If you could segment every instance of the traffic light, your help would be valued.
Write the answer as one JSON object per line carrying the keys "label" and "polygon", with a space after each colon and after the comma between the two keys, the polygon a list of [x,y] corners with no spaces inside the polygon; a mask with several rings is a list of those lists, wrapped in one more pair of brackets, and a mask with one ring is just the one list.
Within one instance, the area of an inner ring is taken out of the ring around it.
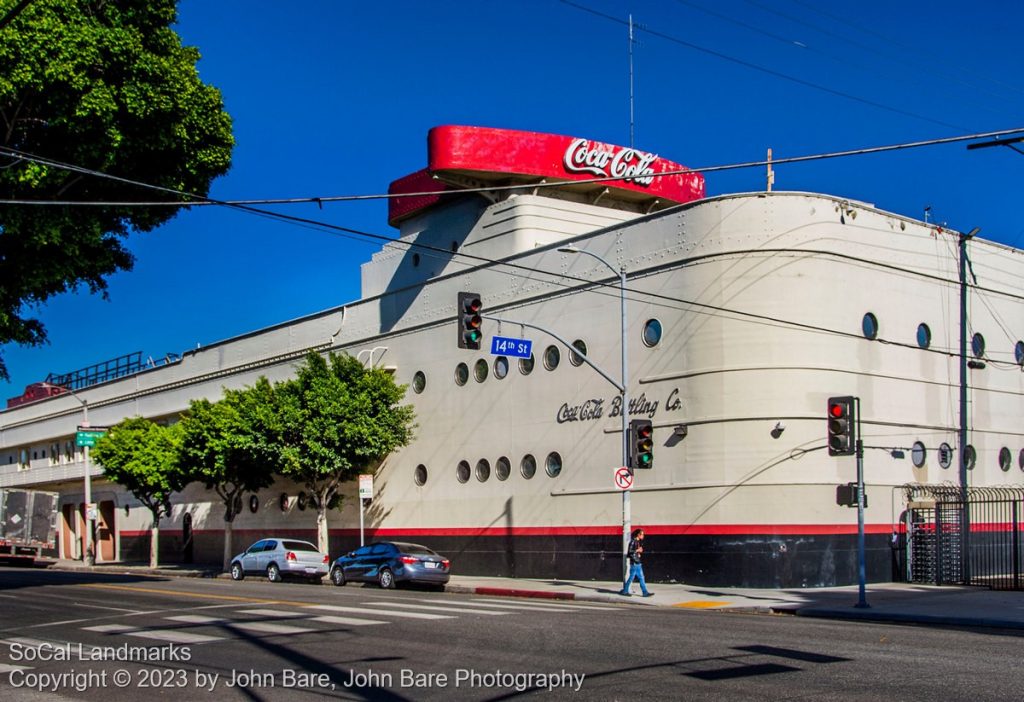
{"label": "traffic light", "polygon": [[637,419],[630,422],[629,429],[630,453],[630,467],[634,469],[648,469],[653,467],[653,426],[650,420]]}
{"label": "traffic light", "polygon": [[479,294],[467,292],[458,292],[457,308],[459,319],[459,328],[458,347],[464,349],[480,350],[482,337],[482,318],[480,312],[482,305]]}
{"label": "traffic light", "polygon": [[830,456],[843,455],[852,455],[856,453],[856,431],[855,398],[851,396],[830,397],[827,404],[828,450]]}

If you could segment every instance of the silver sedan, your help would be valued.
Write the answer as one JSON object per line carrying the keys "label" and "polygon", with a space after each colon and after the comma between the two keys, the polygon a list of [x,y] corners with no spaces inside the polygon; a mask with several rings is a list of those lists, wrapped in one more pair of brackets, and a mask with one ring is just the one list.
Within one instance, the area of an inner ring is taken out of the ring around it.
{"label": "silver sedan", "polygon": [[265,574],[271,582],[281,582],[286,575],[292,575],[314,580],[321,580],[328,572],[330,561],[328,555],[318,551],[317,547],[308,542],[293,539],[267,538],[256,542],[245,551],[233,557],[230,568],[231,577],[235,580],[242,580],[246,574],[257,573]]}

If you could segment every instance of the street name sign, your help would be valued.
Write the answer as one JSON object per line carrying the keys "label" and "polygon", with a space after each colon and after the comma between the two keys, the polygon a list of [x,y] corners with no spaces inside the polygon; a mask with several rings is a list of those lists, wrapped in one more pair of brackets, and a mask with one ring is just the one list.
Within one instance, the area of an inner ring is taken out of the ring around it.
{"label": "street name sign", "polygon": [[80,430],[76,432],[76,447],[93,447],[96,445],[96,441],[104,435],[106,431],[94,430]]}
{"label": "street name sign", "polygon": [[529,359],[532,353],[532,340],[492,336],[491,355],[505,355],[520,358]]}

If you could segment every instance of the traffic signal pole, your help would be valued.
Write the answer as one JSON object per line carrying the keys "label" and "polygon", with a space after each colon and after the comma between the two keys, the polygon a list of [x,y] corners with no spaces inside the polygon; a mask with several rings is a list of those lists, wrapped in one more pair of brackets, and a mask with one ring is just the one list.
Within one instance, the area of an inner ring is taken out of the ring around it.
{"label": "traffic signal pole", "polygon": [[[860,432],[858,426],[856,445],[857,483],[858,499],[857,509],[858,521],[858,601],[855,607],[860,608],[869,608],[866,598],[866,554],[864,516],[865,502],[865,490],[863,460],[863,443],[860,438]],[[856,415],[859,424],[859,406]]]}

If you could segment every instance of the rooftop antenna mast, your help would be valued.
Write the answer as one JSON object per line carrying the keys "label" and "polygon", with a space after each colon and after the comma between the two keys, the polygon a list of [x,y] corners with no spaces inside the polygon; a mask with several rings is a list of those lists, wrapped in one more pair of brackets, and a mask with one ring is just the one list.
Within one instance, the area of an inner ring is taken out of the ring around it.
{"label": "rooftop antenna mast", "polygon": [[630,148],[634,148],[634,83],[633,56],[634,36],[632,14],[629,17],[629,90],[629,111],[630,115],[629,134],[629,144]]}

